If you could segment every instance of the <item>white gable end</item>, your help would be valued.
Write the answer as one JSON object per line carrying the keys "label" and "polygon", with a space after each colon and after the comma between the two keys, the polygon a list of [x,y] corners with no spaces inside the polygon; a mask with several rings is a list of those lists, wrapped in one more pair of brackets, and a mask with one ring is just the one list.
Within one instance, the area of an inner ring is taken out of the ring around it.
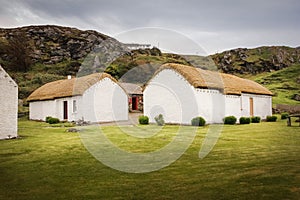
{"label": "white gable end", "polygon": [[14,137],[18,136],[17,135],[17,122],[18,102],[18,89],[17,85],[11,78],[4,70],[0,65],[0,139],[4,139]]}

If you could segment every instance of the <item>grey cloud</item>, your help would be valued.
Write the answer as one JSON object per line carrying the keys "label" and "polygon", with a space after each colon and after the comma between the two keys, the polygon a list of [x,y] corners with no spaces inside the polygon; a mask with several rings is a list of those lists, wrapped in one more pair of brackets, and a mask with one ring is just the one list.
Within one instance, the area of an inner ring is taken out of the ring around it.
{"label": "grey cloud", "polygon": [[[25,1],[17,0],[0,0],[1,5],[0,10],[0,26],[18,25],[19,26],[34,23],[51,23],[69,26],[74,26],[83,29],[96,29],[101,32],[112,35],[118,32],[140,27],[158,27],[170,29],[189,34],[190,35],[195,35],[199,32],[211,32],[216,34],[229,33],[236,33],[225,36],[234,37],[228,39],[233,41],[237,34],[248,34],[250,31],[255,39],[258,34],[265,35],[264,32],[272,32],[274,38],[276,38],[276,32],[284,30],[295,35],[300,34],[299,20],[300,22],[300,1],[296,0],[267,0],[263,1],[259,0],[212,0],[208,1],[194,0],[154,0],[150,1],[138,0],[63,0],[53,0],[49,1],[41,0],[29,0]],[[293,38],[294,43],[300,42],[297,38]],[[16,9],[22,12],[15,15]],[[31,13],[34,17],[24,15]],[[279,36],[282,40],[282,32]]]}
{"label": "grey cloud", "polygon": [[23,5],[38,14],[43,15],[48,17],[59,18],[77,17],[86,20],[86,24],[92,15],[95,19],[100,16],[104,18],[112,19],[126,27],[132,28],[142,26],[147,26],[148,23],[153,21],[161,23],[163,25],[171,25],[184,27],[195,26],[205,29],[216,30],[232,29],[263,28],[273,28],[273,26],[278,26],[283,28],[294,27],[300,18],[300,5],[299,1],[293,0],[281,1],[277,0],[267,1],[256,0],[248,1],[235,0],[219,1],[214,0],[208,1],[194,1],[164,0],[160,1],[156,0],[149,1],[133,0],[119,0],[101,1],[92,0],[88,1],[72,0],[56,0],[52,1],[36,0],[31,0],[27,1],[23,1]]}

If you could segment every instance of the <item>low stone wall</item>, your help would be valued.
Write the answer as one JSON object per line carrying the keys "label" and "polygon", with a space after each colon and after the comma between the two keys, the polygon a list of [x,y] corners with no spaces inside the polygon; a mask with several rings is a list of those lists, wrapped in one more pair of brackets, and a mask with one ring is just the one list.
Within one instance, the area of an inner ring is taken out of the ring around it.
{"label": "low stone wall", "polygon": [[273,109],[273,113],[277,113],[288,112],[289,114],[293,114],[300,113],[300,105],[289,105],[281,104],[277,104],[275,108]]}

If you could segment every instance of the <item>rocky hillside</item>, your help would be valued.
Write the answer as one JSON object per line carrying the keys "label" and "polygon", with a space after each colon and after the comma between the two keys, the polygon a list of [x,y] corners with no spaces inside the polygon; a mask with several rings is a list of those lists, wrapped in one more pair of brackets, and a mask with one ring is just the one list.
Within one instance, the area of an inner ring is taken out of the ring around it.
{"label": "rocky hillside", "polygon": [[[76,73],[83,62],[86,68],[84,73],[88,73],[100,70],[97,68],[105,68],[110,67],[110,71],[118,78],[128,70],[128,66],[124,69],[124,65],[136,66],[132,59],[141,60],[141,57],[147,60],[147,53],[143,52],[130,52],[125,45],[110,37],[98,32],[90,30],[84,31],[73,28],[49,25],[45,26],[32,26],[9,29],[0,29],[0,63],[6,69],[15,69],[9,65],[15,64],[9,62],[15,59],[2,50],[6,47],[15,45],[20,46],[25,45],[24,50],[20,54],[28,53],[29,59],[28,64],[29,66],[24,70],[27,71],[36,66],[40,67],[47,66],[47,68],[55,67],[60,68],[57,74],[63,75]],[[212,55],[208,57],[190,56],[175,56],[174,62],[182,62],[182,58],[192,65],[204,68],[209,68],[218,69],[222,72],[236,74],[260,74],[258,73],[282,69],[293,64],[300,63],[300,48],[293,48],[281,46],[276,46],[272,47],[260,47],[252,49],[241,48],[235,49]],[[124,58],[119,59],[122,63],[116,61],[113,66],[111,63],[117,58],[122,57],[124,54]],[[160,52],[155,55],[158,58],[165,55]],[[25,61],[22,63],[14,63],[17,65],[23,65]],[[19,38],[19,44],[14,39]],[[170,61],[167,59],[157,59],[159,60]],[[14,52],[21,49],[14,48]],[[119,70],[122,74],[117,74]],[[149,53],[148,56],[154,56]],[[216,64],[215,68],[211,66]]]}
{"label": "rocky hillside", "polygon": [[292,65],[300,63],[300,48],[294,48],[282,46],[273,46],[269,47],[260,47],[252,49],[240,48],[227,51],[217,54],[211,56],[220,71],[227,73],[238,74],[248,74],[246,73],[254,74],[258,74],[264,72],[276,71]]}
{"label": "rocky hillside", "polygon": [[[84,31],[73,28],[49,25],[43,26],[31,26],[9,29],[0,29],[0,63],[12,76],[19,86],[19,98],[24,99],[34,90],[38,87],[48,82],[64,78],[68,75],[84,75],[89,73],[106,71],[118,79],[120,78],[124,81],[132,81],[137,83],[144,84],[153,74],[156,69],[162,64],[169,62],[180,63],[212,70],[217,70],[228,73],[244,76],[260,75],[263,72],[271,72],[297,65],[293,72],[296,73],[300,62],[300,48],[293,48],[280,46],[268,47],[260,47],[252,49],[241,48],[231,50],[205,57],[201,56],[181,55],[162,53],[158,48],[147,49],[129,50],[126,46],[115,39],[98,32],[90,30]],[[294,83],[290,83],[294,88],[298,87]],[[298,95],[299,91],[294,91],[293,95]],[[267,85],[266,80],[260,83]]]}
{"label": "rocky hillside", "polygon": [[[96,49],[99,52],[107,53],[108,52],[113,52],[117,54],[113,56],[118,56],[120,52],[126,51],[126,47],[115,39],[95,31],[90,30],[84,31],[73,28],[49,25],[44,26],[32,26],[8,29],[0,29],[0,48],[4,46],[13,46],[17,41],[19,46],[26,45],[30,50],[29,54],[31,67],[37,64],[47,65],[49,66],[61,63],[67,63],[72,65],[71,67],[76,67],[82,63],[89,53]],[[5,68],[9,68],[9,64],[10,58],[5,51],[0,51],[0,62]]]}

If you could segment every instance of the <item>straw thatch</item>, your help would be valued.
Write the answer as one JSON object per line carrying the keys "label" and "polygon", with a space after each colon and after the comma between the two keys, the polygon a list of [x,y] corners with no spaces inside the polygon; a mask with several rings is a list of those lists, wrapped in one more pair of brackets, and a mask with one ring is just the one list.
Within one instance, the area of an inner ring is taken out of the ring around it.
{"label": "straw thatch", "polygon": [[68,79],[60,80],[48,83],[42,86],[33,92],[27,99],[27,101],[52,100],[50,99],[52,99],[82,95],[86,90],[99,81],[105,78],[110,78],[112,81],[117,82],[113,77],[106,73],[96,73],[94,74],[88,75],[83,77]]}
{"label": "straw thatch", "polygon": [[138,95],[142,95],[143,93],[142,94],[142,89],[139,85],[131,83],[119,82],[119,83],[127,93],[128,94],[132,95],[133,94]]}
{"label": "straw thatch", "polygon": [[170,69],[174,70],[183,76],[193,87],[198,88],[206,88],[217,89],[221,91],[225,94],[232,94],[239,95],[242,93],[249,93],[256,94],[273,95],[270,91],[261,85],[253,81],[237,77],[237,76],[216,72],[205,70],[198,68],[193,67],[179,64],[168,63],[160,67],[156,74],[165,69]]}

